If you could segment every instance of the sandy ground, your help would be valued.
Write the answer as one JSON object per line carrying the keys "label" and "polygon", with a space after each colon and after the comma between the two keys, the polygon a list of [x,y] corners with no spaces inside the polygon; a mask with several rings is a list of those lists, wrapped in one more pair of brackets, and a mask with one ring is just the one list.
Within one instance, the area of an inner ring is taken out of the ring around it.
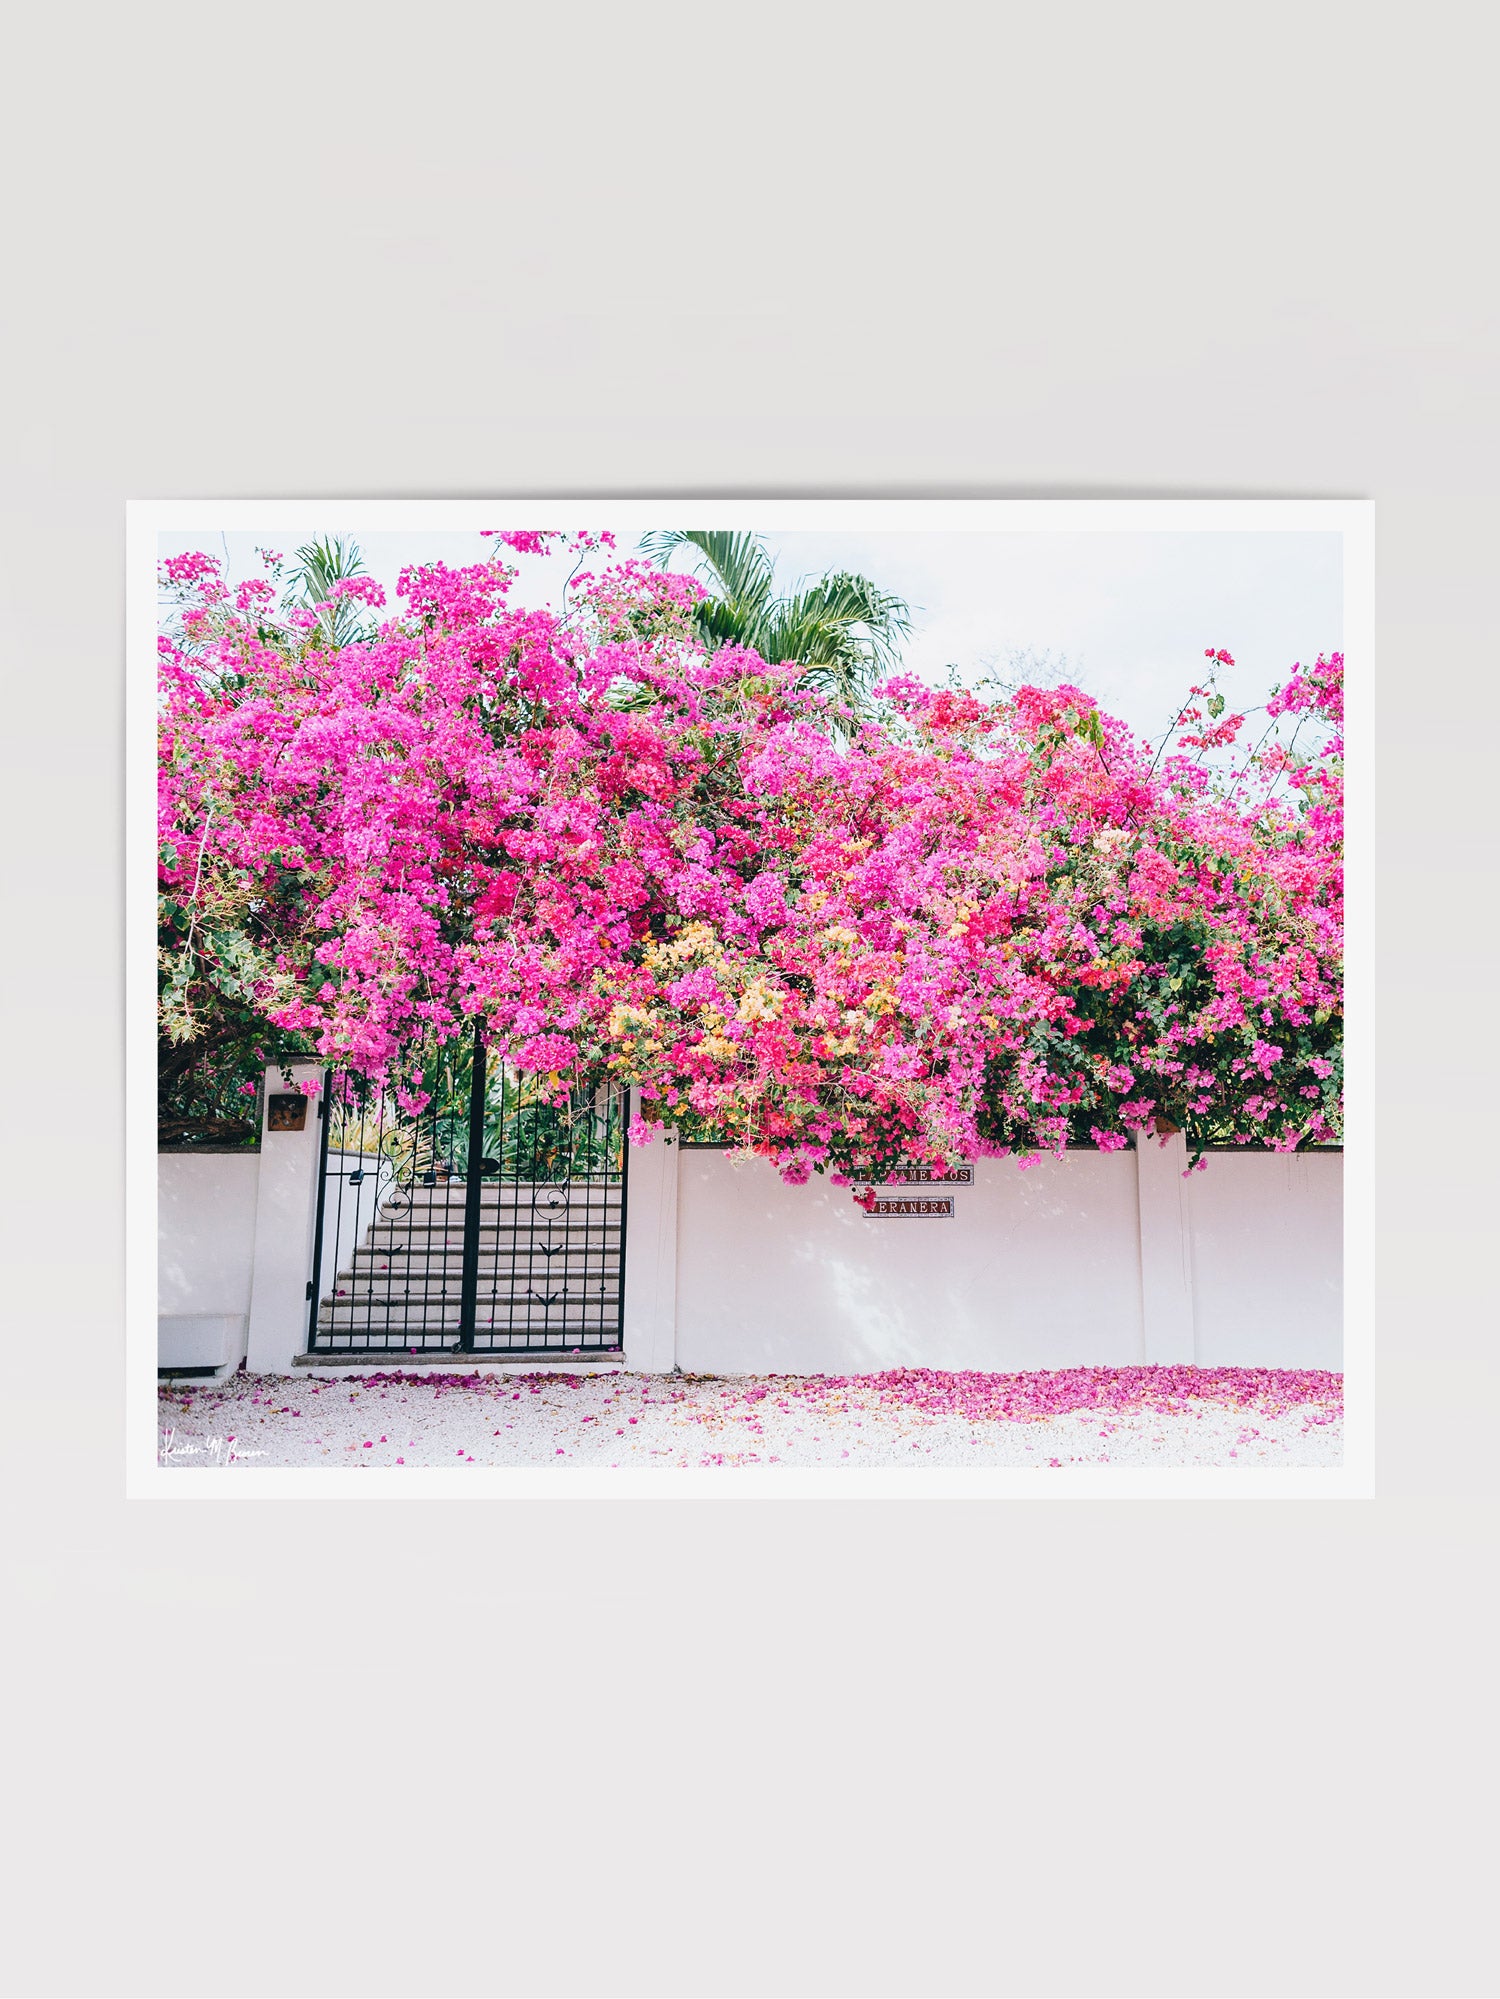
{"label": "sandy ground", "polygon": [[161,1389],[161,1462],[174,1468],[430,1466],[695,1467],[710,1465],[860,1466],[1329,1466],[1342,1461],[1341,1377],[1268,1371],[1141,1368],[1007,1376],[903,1374],[846,1377],[677,1377],[634,1374],[301,1378],[239,1374],[218,1387],[187,1383]]}

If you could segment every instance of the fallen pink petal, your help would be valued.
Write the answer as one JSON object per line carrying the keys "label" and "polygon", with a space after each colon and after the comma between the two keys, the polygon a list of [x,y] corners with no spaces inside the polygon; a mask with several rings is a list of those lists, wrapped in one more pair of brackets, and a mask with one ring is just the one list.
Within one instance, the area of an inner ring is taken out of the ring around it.
{"label": "fallen pink petal", "polygon": [[[861,1468],[1142,1466],[1309,1467],[1338,1465],[1342,1456],[1343,1378],[1334,1371],[1144,1365],[999,1373],[909,1368],[851,1375],[684,1376],[664,1379],[615,1371],[560,1376],[541,1372],[516,1387],[513,1376],[384,1372],[360,1377],[360,1389],[384,1393],[410,1422],[413,1462],[435,1466],[455,1459],[486,1466],[623,1469],[764,1466]],[[263,1407],[264,1380],[243,1373],[208,1387],[160,1389],[160,1431],[175,1443],[165,1462],[184,1470],[213,1463],[208,1453],[187,1454],[186,1444],[225,1436],[238,1411]],[[316,1438],[294,1423],[318,1388],[294,1381],[288,1401],[255,1418],[255,1455],[234,1457],[236,1470],[320,1465],[331,1451],[371,1449],[371,1442],[327,1424]],[[638,1398],[643,1412],[612,1426],[603,1421],[622,1394]],[[517,1419],[497,1429],[486,1416],[502,1399]],[[356,1427],[357,1389],[344,1402],[349,1430]],[[487,1432],[480,1447],[453,1439]]]}

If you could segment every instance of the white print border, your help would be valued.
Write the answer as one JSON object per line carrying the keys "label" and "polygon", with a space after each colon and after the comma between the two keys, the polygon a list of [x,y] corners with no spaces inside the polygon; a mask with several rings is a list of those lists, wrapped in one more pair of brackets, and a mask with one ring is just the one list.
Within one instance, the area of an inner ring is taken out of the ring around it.
{"label": "white print border", "polygon": [[[126,1261],[126,1495],[190,1501],[208,1498],[625,1497],[1037,1498],[1364,1498],[1374,1494],[1373,1384],[1375,1201],[1374,1056],[1374,508],[1368,500],[709,500],[666,496],[647,499],[354,500],[350,499],[139,501],[128,506],[126,542],[126,1018],[127,1134]],[[155,938],[154,893],[156,558],[160,533],[257,529],[288,534],[501,528],[571,528],[607,513],[612,525],[637,531],[689,513],[702,525],[773,533],[799,530],[1010,533],[1339,533],[1342,537],[1346,674],[1346,1125],[1344,1149],[1344,1463],[1329,1469],[999,1468],[981,1471],[722,1467],[601,1472],[521,1468],[290,1469],[245,1467],[235,1478],[194,1479],[159,1463],[156,1344]]]}

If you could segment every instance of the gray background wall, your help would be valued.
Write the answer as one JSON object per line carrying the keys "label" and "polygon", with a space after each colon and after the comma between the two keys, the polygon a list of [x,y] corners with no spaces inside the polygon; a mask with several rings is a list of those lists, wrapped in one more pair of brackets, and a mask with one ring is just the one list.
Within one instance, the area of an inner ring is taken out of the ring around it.
{"label": "gray background wall", "polygon": [[[17,9],[7,25],[0,552],[9,1071],[1,1162],[9,1334],[1,1474],[16,1524],[3,1542],[19,1740],[10,1790],[26,1835],[7,1950],[15,1992],[1489,1993],[1482,1797],[1495,1742],[1487,1623],[1500,1500],[1494,1289],[1478,1255],[1496,1193],[1483,1087],[1493,935],[1473,914],[1494,862],[1496,481],[1493,7],[1455,4],[761,6],[668,16],[599,5],[212,9]],[[645,492],[1367,495],[1380,508],[1379,1498],[1359,1504],[387,1504],[337,1521],[308,1503],[126,1505],[121,1496],[120,806],[122,505],[129,496]],[[405,1737],[393,1688],[455,1688],[481,1667],[546,1692],[543,1730],[462,1707]],[[445,1828],[441,1900],[392,1894],[369,1858],[421,1824]],[[497,1887],[497,1835],[525,1824]],[[337,1690],[339,1726],[316,1724],[319,1690]]]}

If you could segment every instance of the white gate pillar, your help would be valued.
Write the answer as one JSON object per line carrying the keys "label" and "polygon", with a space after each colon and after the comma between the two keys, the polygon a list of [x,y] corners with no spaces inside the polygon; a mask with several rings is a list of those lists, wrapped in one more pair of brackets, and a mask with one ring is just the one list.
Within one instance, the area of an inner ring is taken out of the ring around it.
{"label": "white gate pillar", "polygon": [[280,1065],[266,1069],[256,1210],[247,1360],[249,1372],[290,1373],[295,1357],[306,1351],[310,1305],[306,1290],[310,1280],[323,1126],[325,1064],[314,1061],[296,1061],[287,1066],[295,1084],[317,1081],[318,1094],[306,1098],[302,1129],[273,1129],[278,1099],[286,1109],[287,1090]]}
{"label": "white gate pillar", "polygon": [[1154,1131],[1143,1129],[1133,1133],[1137,1173],[1144,1360],[1151,1365],[1193,1364],[1195,1357],[1195,1332],[1191,1282],[1190,1246],[1185,1198],[1186,1140],[1180,1131],[1162,1141]]}
{"label": "white gate pillar", "polygon": [[[670,1373],[675,1363],[678,1188],[678,1142],[675,1130],[657,1130],[645,1147],[629,1146],[623,1277],[623,1331],[626,1366],[635,1371]],[[638,1092],[631,1091],[629,1106],[632,1116],[639,1110]]]}

